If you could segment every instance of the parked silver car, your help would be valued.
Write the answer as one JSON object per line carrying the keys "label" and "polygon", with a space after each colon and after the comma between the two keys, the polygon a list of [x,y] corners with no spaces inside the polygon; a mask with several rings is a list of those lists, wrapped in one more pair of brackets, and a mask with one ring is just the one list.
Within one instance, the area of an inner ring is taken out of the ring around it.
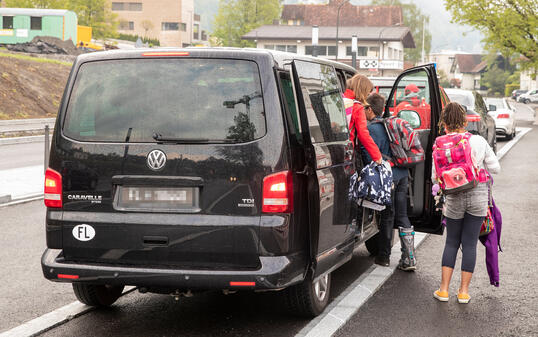
{"label": "parked silver car", "polygon": [[515,108],[509,104],[506,98],[485,98],[486,105],[488,109],[488,114],[495,119],[496,127],[496,134],[506,136],[509,140],[516,136]]}
{"label": "parked silver car", "polygon": [[527,92],[523,94],[522,94],[517,98],[518,102],[521,102],[526,104],[531,103],[538,103],[538,89],[533,89],[535,90],[530,90]]}

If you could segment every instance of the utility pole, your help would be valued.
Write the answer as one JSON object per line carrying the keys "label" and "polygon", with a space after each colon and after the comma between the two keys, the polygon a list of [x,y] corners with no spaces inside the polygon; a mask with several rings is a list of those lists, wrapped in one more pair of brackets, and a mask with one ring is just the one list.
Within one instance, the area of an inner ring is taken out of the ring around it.
{"label": "utility pole", "polygon": [[335,40],[336,47],[335,56],[335,60],[338,61],[338,54],[339,42],[338,38],[339,34],[339,14],[342,7],[348,0],[343,0],[337,9],[337,13],[336,32],[336,42]]}
{"label": "utility pole", "polygon": [[318,32],[319,34],[319,28],[317,25],[313,25],[312,28],[312,48],[313,46],[312,55],[313,57],[317,57],[317,48],[319,37]]}
{"label": "utility pole", "polygon": [[421,59],[423,65],[425,62],[425,51],[424,47],[425,39],[425,16],[423,19],[422,40],[422,50]]}

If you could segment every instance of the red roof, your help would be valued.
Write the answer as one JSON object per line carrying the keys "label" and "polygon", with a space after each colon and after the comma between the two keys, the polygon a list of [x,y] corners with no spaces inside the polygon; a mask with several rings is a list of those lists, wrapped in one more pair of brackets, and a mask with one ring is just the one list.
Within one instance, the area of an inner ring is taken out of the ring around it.
{"label": "red roof", "polygon": [[480,72],[485,69],[488,62],[482,61],[482,54],[455,54],[455,61],[458,66],[461,73],[476,73]]}
{"label": "red roof", "polygon": [[[398,6],[355,6],[348,2],[341,6],[339,21],[339,26],[390,26],[403,23],[402,7]],[[284,5],[281,17],[284,23],[290,20],[302,20],[302,25],[336,26],[338,7],[341,1],[330,1],[329,5],[306,5],[302,4],[296,5]]]}

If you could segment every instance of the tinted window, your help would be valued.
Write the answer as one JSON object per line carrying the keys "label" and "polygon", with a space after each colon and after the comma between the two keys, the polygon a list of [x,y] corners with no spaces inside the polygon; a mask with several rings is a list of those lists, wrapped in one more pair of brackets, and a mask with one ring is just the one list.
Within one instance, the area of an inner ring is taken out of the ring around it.
{"label": "tinted window", "polygon": [[158,133],[164,138],[172,138],[212,142],[246,142],[262,137],[266,131],[264,110],[258,69],[255,63],[248,61],[217,59],[131,59],[127,60],[107,61],[87,63],[81,66],[69,101],[63,130],[65,135],[76,140],[123,142],[130,128],[132,128],[130,142],[154,142],[153,134]]}
{"label": "tinted window", "polygon": [[348,130],[346,121],[345,112],[339,80],[333,67],[331,66],[308,62],[300,61],[294,61],[300,78],[300,83],[306,109],[312,143],[347,140],[348,136]]}
{"label": "tinted window", "polygon": [[454,93],[448,92],[447,94],[450,100],[466,106],[471,110],[474,106],[474,101],[472,97],[464,94]]}
{"label": "tinted window", "polygon": [[282,86],[282,90],[284,94],[284,99],[286,106],[291,118],[293,125],[293,132],[296,136],[298,142],[302,144],[302,132],[294,94],[292,81],[291,80],[289,74],[281,73],[280,75],[280,79]]}
{"label": "tinted window", "polygon": [[2,17],[3,23],[2,28],[5,29],[13,29],[13,16],[4,16]]}
{"label": "tinted window", "polygon": [[482,98],[478,93],[474,92],[475,98],[475,105],[476,111],[480,113],[481,114],[485,114],[487,113],[487,109],[484,102]]}
{"label": "tinted window", "polygon": [[31,17],[31,30],[42,30],[42,18],[40,17]]}

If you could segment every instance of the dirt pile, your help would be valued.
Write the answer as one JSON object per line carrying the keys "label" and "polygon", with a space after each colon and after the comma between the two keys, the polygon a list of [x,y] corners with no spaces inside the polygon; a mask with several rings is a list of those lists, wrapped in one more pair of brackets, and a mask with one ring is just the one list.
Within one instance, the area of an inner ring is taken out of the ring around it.
{"label": "dirt pile", "polygon": [[31,118],[54,117],[57,113],[65,85],[71,68],[69,64],[59,61],[40,58],[34,58],[29,56],[0,51],[0,119],[14,119]]}
{"label": "dirt pile", "polygon": [[6,45],[6,48],[11,51],[20,52],[42,54],[55,54],[74,55],[78,55],[82,53],[76,48],[71,40],[65,41],[54,37],[38,36],[33,38],[31,42],[14,44],[10,44]]}

